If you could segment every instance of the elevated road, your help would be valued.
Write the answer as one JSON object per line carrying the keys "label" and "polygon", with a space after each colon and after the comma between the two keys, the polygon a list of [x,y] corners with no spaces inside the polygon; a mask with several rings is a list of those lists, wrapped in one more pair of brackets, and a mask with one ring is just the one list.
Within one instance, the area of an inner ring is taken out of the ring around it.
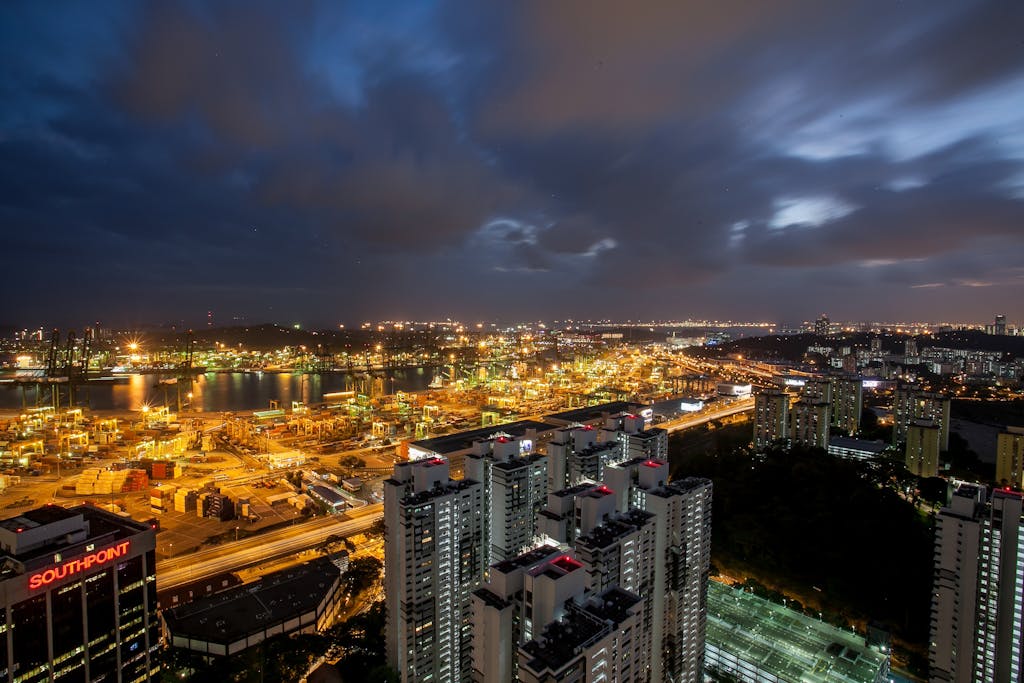
{"label": "elevated road", "polygon": [[235,542],[159,562],[157,566],[157,587],[161,592],[223,572],[241,569],[271,559],[295,553],[317,545],[331,535],[346,536],[366,531],[378,520],[383,518],[383,504],[375,504],[359,509],[358,513],[319,518],[300,524],[251,537]]}
{"label": "elevated road", "polygon": [[723,406],[704,411],[698,414],[684,417],[662,423],[656,426],[665,429],[670,433],[684,429],[695,427],[711,421],[754,410],[754,397],[736,400]]}

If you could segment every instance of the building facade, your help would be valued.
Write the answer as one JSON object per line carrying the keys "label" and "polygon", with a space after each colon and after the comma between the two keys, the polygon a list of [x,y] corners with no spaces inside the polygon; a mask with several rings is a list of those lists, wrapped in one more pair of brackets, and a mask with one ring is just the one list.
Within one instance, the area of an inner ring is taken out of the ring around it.
{"label": "building facade", "polygon": [[0,585],[4,608],[0,631],[0,681],[27,683],[38,681],[150,681],[159,679],[159,666],[153,657],[160,644],[160,625],[156,611],[155,529],[91,506],[72,507],[46,506],[0,521],[0,551],[3,555]]}
{"label": "building facade", "polygon": [[829,442],[830,428],[830,405],[828,401],[820,399],[803,399],[794,404],[791,412],[790,433],[790,440],[792,444],[827,449]]}
{"label": "building facade", "polygon": [[948,450],[950,418],[950,400],[947,396],[933,392],[926,392],[917,387],[905,385],[898,385],[895,391],[893,406],[893,444],[906,442],[908,431],[912,422],[921,419],[934,421],[940,430],[940,450]]}
{"label": "building facade", "polygon": [[938,475],[939,467],[939,451],[941,435],[940,427],[932,420],[913,420],[907,429],[905,452],[905,466],[913,474],[920,477],[934,477]]}
{"label": "building facade", "polygon": [[482,581],[486,555],[485,534],[486,518],[482,483],[470,479],[450,480],[448,462],[439,457],[396,464],[393,476],[384,482],[386,591],[388,599],[386,642],[389,664],[398,671],[403,682],[432,681],[439,683],[460,683],[471,679],[471,593]]}
{"label": "building facade", "polygon": [[755,393],[754,432],[753,442],[755,449],[760,450],[778,442],[788,440],[789,400],[789,394],[781,389],[766,389]]}
{"label": "building facade", "polygon": [[996,482],[1002,485],[1020,489],[1024,488],[1024,427],[1008,427],[997,435]]}
{"label": "building facade", "polygon": [[932,613],[929,656],[931,683],[1009,683],[1021,680],[1024,669],[1021,622],[1024,617],[1024,525],[1021,494],[997,489],[989,496],[985,487],[963,484],[953,495],[949,506],[942,509],[936,519]]}

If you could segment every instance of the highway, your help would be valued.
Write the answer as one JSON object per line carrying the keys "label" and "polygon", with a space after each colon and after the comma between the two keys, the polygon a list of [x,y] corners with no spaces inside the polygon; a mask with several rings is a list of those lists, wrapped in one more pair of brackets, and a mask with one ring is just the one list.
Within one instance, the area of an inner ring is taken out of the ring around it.
{"label": "highway", "polygon": [[706,411],[702,411],[698,414],[680,418],[657,425],[670,433],[683,429],[695,427],[710,421],[753,410],[754,406],[754,397],[737,400],[724,406]]}
{"label": "highway", "polygon": [[331,535],[345,536],[363,532],[383,517],[383,504],[376,504],[363,507],[354,518],[347,516],[329,516],[213,548],[159,562],[157,566],[157,589],[163,591],[222,572],[236,570],[315,546]]}

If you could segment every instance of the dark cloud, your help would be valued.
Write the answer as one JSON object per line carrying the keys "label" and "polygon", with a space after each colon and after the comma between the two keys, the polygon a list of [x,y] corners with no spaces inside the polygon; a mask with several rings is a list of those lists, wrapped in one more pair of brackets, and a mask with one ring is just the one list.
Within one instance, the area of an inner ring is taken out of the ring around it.
{"label": "dark cloud", "polygon": [[[0,96],[0,215],[7,247],[25,255],[4,271],[6,290],[48,275],[7,313],[18,320],[83,315],[137,320],[194,317],[212,308],[257,319],[281,314],[318,321],[391,316],[553,317],[626,315],[800,318],[824,310],[850,318],[913,311],[922,318],[976,317],[989,307],[1024,318],[1020,264],[1024,249],[1024,112],[1020,3],[849,3],[651,3],[580,2],[419,4],[384,10],[372,3],[103,3],[48,12],[29,2],[0,7]],[[87,299],[71,306],[60,294],[72,289]]]}

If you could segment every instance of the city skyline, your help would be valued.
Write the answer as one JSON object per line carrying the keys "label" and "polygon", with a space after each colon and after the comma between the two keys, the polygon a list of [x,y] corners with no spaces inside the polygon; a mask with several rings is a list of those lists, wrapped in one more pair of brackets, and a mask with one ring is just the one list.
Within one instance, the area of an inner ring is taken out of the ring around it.
{"label": "city skyline", "polygon": [[5,106],[0,114],[0,215],[9,252],[2,283],[11,292],[1,323],[102,321],[114,327],[217,315],[217,321],[416,319],[453,314],[475,319],[723,317],[783,321],[810,320],[825,310],[835,319],[988,320],[990,311],[1024,319],[1024,167],[1024,102],[1018,28],[1024,9],[1015,4],[945,3],[928,5],[777,3],[770,6],[655,4],[641,12],[610,3],[506,4],[407,3],[384,10],[371,3],[308,6],[103,3],[51,5],[12,3],[0,8]]}

